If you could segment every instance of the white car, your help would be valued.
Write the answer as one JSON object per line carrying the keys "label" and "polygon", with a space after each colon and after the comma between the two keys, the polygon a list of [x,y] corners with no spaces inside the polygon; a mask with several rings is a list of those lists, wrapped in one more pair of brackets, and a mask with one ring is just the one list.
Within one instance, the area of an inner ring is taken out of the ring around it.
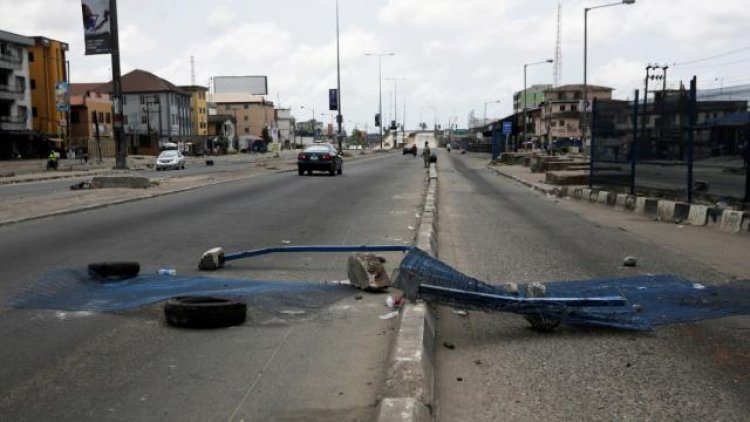
{"label": "white car", "polygon": [[180,151],[176,150],[167,150],[160,153],[156,160],[156,170],[177,169],[185,169],[185,157]]}

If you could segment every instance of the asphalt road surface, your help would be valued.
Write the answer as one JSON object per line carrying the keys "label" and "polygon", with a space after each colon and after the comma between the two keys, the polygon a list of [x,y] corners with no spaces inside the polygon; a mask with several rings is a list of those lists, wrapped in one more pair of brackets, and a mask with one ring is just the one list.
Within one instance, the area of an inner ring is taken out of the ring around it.
{"label": "asphalt road surface", "polygon": [[[471,312],[463,317],[443,307],[438,308],[437,369],[438,421],[525,421],[614,420],[747,421],[750,409],[750,317],[746,316],[656,328],[654,333],[637,333],[612,330],[561,327],[549,334],[536,333],[522,317],[513,314]],[[448,155],[441,151],[439,170],[439,257],[463,272],[492,283],[570,280],[643,274],[676,274],[691,280],[710,283],[726,282],[727,277],[690,259],[612,226],[598,225],[558,206],[556,198],[548,198],[486,169],[487,155]],[[629,254],[640,258],[636,268],[621,267],[621,261]]]}
{"label": "asphalt road surface", "polygon": [[[8,307],[8,299],[22,292],[49,270],[82,267],[93,261],[137,260],[145,273],[172,266],[180,275],[195,274],[200,254],[214,246],[223,246],[228,252],[285,244],[410,244],[413,231],[423,199],[425,175],[421,162],[391,152],[380,157],[345,164],[343,176],[276,174],[101,209],[0,227],[0,253],[4,267],[0,290],[0,362],[0,414],[3,420],[131,421],[138,420],[218,421],[237,420],[367,420],[373,417],[394,322],[378,318],[387,312],[383,295],[367,295],[356,301],[354,289],[337,302],[300,309],[287,306],[249,312],[249,320],[243,326],[217,330],[189,330],[166,327],[159,304],[111,315]],[[234,262],[219,275],[249,279],[322,282],[346,279],[346,255],[297,254],[271,256]],[[392,269],[401,254],[385,254]]]}

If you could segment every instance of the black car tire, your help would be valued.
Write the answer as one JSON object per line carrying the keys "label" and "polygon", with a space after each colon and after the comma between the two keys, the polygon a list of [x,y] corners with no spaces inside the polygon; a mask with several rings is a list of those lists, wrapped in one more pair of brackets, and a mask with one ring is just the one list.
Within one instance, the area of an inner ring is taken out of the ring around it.
{"label": "black car tire", "polygon": [[104,262],[100,263],[92,263],[88,265],[88,272],[91,277],[99,279],[110,280],[123,280],[137,276],[140,270],[140,264],[137,262]]}
{"label": "black car tire", "polygon": [[167,301],[164,306],[164,313],[167,324],[178,327],[191,328],[222,328],[243,324],[246,319],[247,307],[245,303],[224,299],[209,297],[176,297]]}
{"label": "black car tire", "polygon": [[336,167],[335,162],[328,171],[330,176],[335,176],[336,174]]}
{"label": "black car tire", "polygon": [[304,170],[301,168],[299,168],[298,171],[299,176],[303,176],[304,174]]}

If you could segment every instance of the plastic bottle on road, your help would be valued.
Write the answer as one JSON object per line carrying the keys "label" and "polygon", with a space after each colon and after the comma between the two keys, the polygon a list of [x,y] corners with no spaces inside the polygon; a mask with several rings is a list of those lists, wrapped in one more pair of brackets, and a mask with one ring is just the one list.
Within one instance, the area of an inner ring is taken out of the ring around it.
{"label": "plastic bottle on road", "polygon": [[177,273],[176,269],[172,268],[162,268],[157,271],[157,274],[162,275],[164,275],[175,276]]}

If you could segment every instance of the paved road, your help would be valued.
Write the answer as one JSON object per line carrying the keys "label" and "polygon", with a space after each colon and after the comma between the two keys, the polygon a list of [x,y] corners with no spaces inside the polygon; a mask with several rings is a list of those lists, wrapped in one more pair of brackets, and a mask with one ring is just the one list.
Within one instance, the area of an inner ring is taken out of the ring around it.
{"label": "paved road", "polygon": [[[300,315],[295,307],[253,309],[245,325],[225,330],[195,331],[166,328],[158,305],[113,315],[93,315],[84,313],[10,309],[6,301],[51,269],[77,267],[100,260],[138,260],[146,273],[163,266],[175,267],[180,275],[196,273],[197,259],[204,250],[219,244],[230,251],[283,244],[359,244],[410,243],[424,188],[424,171],[420,163],[397,154],[348,164],[340,177],[317,176],[305,177],[284,173],[54,218],[37,220],[0,228],[0,253],[3,257],[3,279],[0,285],[0,337],[4,339],[0,354],[0,412],[5,420],[124,420],[268,420],[272,417],[299,420],[366,420],[373,415],[394,321],[378,319],[386,311],[383,295],[368,295],[356,301],[354,290],[333,304],[322,302]],[[345,280],[345,256],[301,254],[235,262],[221,274],[225,276],[274,280]],[[386,255],[393,266],[400,254]]]}
{"label": "paved road", "polygon": [[[468,317],[457,316],[449,308],[438,308],[438,347],[436,351],[439,421],[520,421],[617,420],[746,421],[750,411],[750,317],[737,317],[661,328],[650,334],[563,327],[551,334],[534,333],[520,316],[471,312]],[[725,281],[726,277],[685,257],[613,227],[595,224],[559,207],[555,202],[486,169],[486,156],[441,153],[439,160],[439,257],[468,274],[493,283],[568,280],[649,273],[670,273],[709,283]],[[626,254],[640,257],[639,266],[631,270],[619,266]],[[454,343],[454,350],[442,346],[444,342]]]}

